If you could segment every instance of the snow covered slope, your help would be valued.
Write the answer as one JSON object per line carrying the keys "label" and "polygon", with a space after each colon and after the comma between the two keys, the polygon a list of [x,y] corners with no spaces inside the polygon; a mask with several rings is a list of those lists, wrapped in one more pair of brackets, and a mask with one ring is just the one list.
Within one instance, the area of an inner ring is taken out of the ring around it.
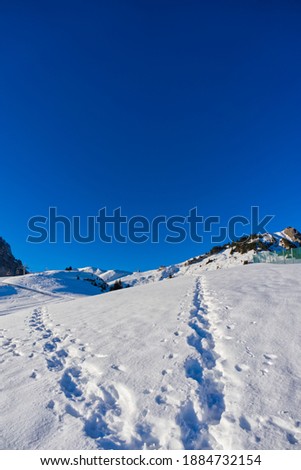
{"label": "snow covered slope", "polygon": [[[179,268],[172,279],[167,276],[160,282],[152,282],[129,289],[71,300],[63,295],[54,302],[51,297],[33,298],[37,305],[22,308],[0,318],[2,394],[0,404],[2,425],[1,448],[28,449],[143,449],[301,449],[301,336],[301,265],[242,265],[229,270],[205,271],[194,265]],[[13,296],[11,286],[4,286],[0,303]],[[162,270],[152,272],[159,278]],[[56,288],[48,288],[52,293],[57,294]]]}
{"label": "snow covered slope", "polygon": [[93,274],[84,272],[70,271],[47,271],[42,273],[29,274],[22,276],[4,277],[0,277],[0,315],[5,315],[17,309],[51,302],[59,302],[63,300],[71,300],[78,297],[97,295],[109,287],[104,281]]}
{"label": "snow covered slope", "polygon": [[219,424],[214,429],[213,433],[218,442],[221,441],[226,448],[257,449],[301,449],[301,323],[300,307],[301,295],[301,265],[290,266],[280,265],[253,265],[216,273],[208,273],[204,279],[205,293],[204,301],[208,306],[216,346],[215,351],[220,355],[216,365],[222,373],[224,383],[225,411]]}
{"label": "snow covered slope", "polygon": [[156,269],[144,272],[136,272],[120,276],[124,286],[132,287],[133,286],[142,285],[163,280],[167,278],[181,276],[188,273],[198,275],[204,272],[220,269],[231,268],[239,265],[252,263],[256,254],[264,252],[267,253],[289,253],[291,248],[297,248],[301,246],[301,233],[292,227],[288,227],[280,232],[273,233],[255,234],[243,237],[239,240],[228,243],[222,246],[215,246],[208,252],[180,263],[169,266],[161,266]]}

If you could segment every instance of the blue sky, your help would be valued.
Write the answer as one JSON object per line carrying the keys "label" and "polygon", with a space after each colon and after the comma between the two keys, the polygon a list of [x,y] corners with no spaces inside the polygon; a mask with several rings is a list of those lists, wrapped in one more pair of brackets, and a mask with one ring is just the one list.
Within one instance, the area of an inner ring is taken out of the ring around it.
{"label": "blue sky", "polygon": [[268,228],[275,231],[291,224],[301,229],[300,211],[301,89],[301,4],[296,1],[169,1],[165,0],[123,1],[10,1],[0,1],[0,98],[1,206],[0,233],[12,246],[14,253],[28,264],[32,270],[88,265],[129,269],[146,269],[183,260],[207,250],[210,246],[208,239],[201,245],[188,240],[180,244],[104,244],[99,241],[86,245],[57,243],[29,244],[27,222],[34,214],[48,215],[48,206],[56,206],[61,214],[86,218],[106,206],[108,211],[120,206],[124,214],[130,216],[138,214],[151,218],[157,215],[187,215],[190,208],[197,207],[201,216],[220,215],[223,221],[236,214],[248,216],[252,205],[258,205],[262,214],[274,214],[275,218]]}

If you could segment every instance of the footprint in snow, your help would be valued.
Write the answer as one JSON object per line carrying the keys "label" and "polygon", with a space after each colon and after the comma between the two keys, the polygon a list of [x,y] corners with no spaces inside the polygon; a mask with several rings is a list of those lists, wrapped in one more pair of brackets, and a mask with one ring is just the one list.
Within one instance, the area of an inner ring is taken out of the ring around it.
{"label": "footprint in snow", "polygon": [[52,331],[50,330],[46,330],[44,334],[42,336],[43,339],[46,339],[52,336]]}
{"label": "footprint in snow", "polygon": [[160,395],[157,395],[155,398],[155,402],[159,405],[165,404],[166,402],[164,398]]}
{"label": "footprint in snow", "polygon": [[175,331],[174,334],[176,336],[182,336],[183,334],[183,332],[181,331]]}
{"label": "footprint in snow", "polygon": [[234,416],[232,414],[224,413],[223,417],[230,423],[232,423],[232,424],[236,422],[236,420]]}
{"label": "footprint in snow", "polygon": [[237,364],[236,363],[235,368],[238,372],[245,372],[249,370],[249,366],[245,364]]}
{"label": "footprint in snow", "polygon": [[273,354],[266,353],[266,354],[263,355],[263,356],[266,360],[270,360],[271,361],[277,359],[277,355]]}
{"label": "footprint in snow", "polygon": [[47,363],[47,368],[51,371],[60,371],[64,368],[63,364],[57,357],[53,356],[49,359],[46,359]]}
{"label": "footprint in snow", "polygon": [[66,413],[70,415],[75,418],[79,418],[81,416],[79,412],[72,406],[69,404],[67,404],[65,408]]}
{"label": "footprint in snow", "polygon": [[269,360],[268,360],[264,362],[263,363],[264,366],[269,366],[273,365],[273,362]]}
{"label": "footprint in snow", "polygon": [[54,352],[52,351],[56,350],[56,344],[52,342],[49,342],[45,343],[44,347],[44,351],[49,352]]}
{"label": "footprint in snow", "polygon": [[83,393],[78,386],[77,381],[80,377],[81,373],[78,369],[74,368],[70,368],[66,370],[65,371],[60,381],[60,385],[62,390],[67,398],[75,400],[75,399],[80,397],[84,394]]}
{"label": "footprint in snow", "polygon": [[49,409],[53,410],[55,406],[55,402],[52,400],[50,400],[46,406],[47,409]]}
{"label": "footprint in snow", "polygon": [[1,345],[3,349],[9,349],[7,348],[11,345],[12,339],[13,338],[5,338],[5,339],[2,343],[2,345]]}
{"label": "footprint in snow", "polygon": [[294,445],[298,443],[298,441],[292,433],[287,433],[286,437],[287,437],[288,442],[292,445]]}
{"label": "footprint in snow", "polygon": [[111,365],[111,368],[118,371],[123,372],[127,371],[126,370],[125,366],[121,365],[118,365],[115,364]]}
{"label": "footprint in snow", "polygon": [[38,377],[38,375],[36,371],[36,370],[33,370],[30,376],[30,378],[35,379],[39,378]]}
{"label": "footprint in snow", "polygon": [[246,347],[245,349],[247,354],[251,357],[255,357],[253,353],[251,351],[249,347]]}
{"label": "footprint in snow", "polygon": [[175,353],[171,353],[166,357],[169,359],[176,359],[178,356],[179,355]]}
{"label": "footprint in snow", "polygon": [[67,354],[66,350],[62,349],[60,351],[59,349],[56,353],[59,358],[64,358],[68,357],[68,352]]}
{"label": "footprint in snow", "polygon": [[242,429],[248,432],[252,431],[251,426],[248,420],[242,415],[239,419],[239,424]]}

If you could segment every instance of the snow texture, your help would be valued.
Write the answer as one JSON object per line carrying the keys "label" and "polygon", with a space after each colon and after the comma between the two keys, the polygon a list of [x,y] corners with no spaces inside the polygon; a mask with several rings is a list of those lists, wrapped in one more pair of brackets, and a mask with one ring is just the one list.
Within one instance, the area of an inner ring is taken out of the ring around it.
{"label": "snow texture", "polygon": [[[301,265],[241,265],[226,269],[213,269],[210,262],[207,267],[200,264],[188,266],[181,265],[143,273],[121,273],[123,283],[136,287],[100,294],[100,288],[84,281],[85,276],[102,277],[103,271],[94,268],[68,272],[58,271],[1,279],[0,286],[0,345],[1,389],[0,408],[1,424],[0,449],[301,449],[301,314]],[[226,254],[219,258],[219,264],[230,265]],[[112,271],[104,279],[108,282],[117,279]]]}

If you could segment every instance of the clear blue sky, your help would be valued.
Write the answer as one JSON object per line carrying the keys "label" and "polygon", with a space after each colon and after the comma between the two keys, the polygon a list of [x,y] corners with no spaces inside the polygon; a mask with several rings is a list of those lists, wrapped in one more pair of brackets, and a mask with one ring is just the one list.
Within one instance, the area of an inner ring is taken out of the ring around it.
{"label": "clear blue sky", "polygon": [[189,208],[197,206],[201,215],[220,215],[224,221],[236,214],[249,215],[251,205],[259,205],[262,214],[276,214],[269,228],[275,230],[292,224],[301,230],[300,206],[301,128],[301,4],[298,0],[274,1],[257,0],[215,1],[190,0],[30,1],[0,0],[0,137],[1,171],[0,199],[1,205],[0,233],[12,246],[14,253],[28,264],[32,270],[87,265],[95,265],[106,268],[145,269],[182,260],[207,250],[210,244],[199,245],[188,240],[181,244],[106,245],[98,241],[90,245],[27,244],[27,219],[37,214],[47,215],[49,206],[57,206],[60,213],[67,215],[96,215],[98,209],[105,206],[110,210],[121,205],[124,215],[187,215]]}

